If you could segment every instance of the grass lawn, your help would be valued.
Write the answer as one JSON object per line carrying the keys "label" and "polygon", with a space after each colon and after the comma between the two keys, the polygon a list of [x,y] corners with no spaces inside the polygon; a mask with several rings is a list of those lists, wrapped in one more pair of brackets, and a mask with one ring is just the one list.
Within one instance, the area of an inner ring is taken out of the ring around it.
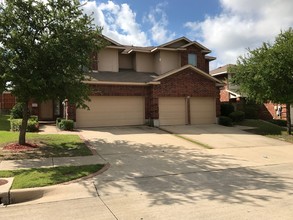
{"label": "grass lawn", "polygon": [[85,156],[92,155],[91,151],[88,148],[78,135],[68,135],[50,134],[42,135],[44,134],[33,133],[27,132],[26,138],[27,142],[37,144],[41,147],[32,150],[22,151],[13,151],[3,150],[3,147],[9,143],[16,143],[18,140],[19,132],[9,132],[10,126],[8,119],[10,117],[6,115],[0,115],[0,121],[1,125],[0,130],[0,159],[24,159],[29,158],[52,157],[62,157]]}
{"label": "grass lawn", "polygon": [[27,188],[40,187],[52,185],[70,181],[76,179],[83,177],[96,172],[104,166],[100,164],[95,165],[73,166],[66,166],[50,168],[36,168],[24,170],[24,169],[20,170],[6,171],[0,171],[0,176],[4,178],[7,177],[15,177],[13,182],[12,189],[18,189]]}
{"label": "grass lawn", "polygon": [[256,129],[249,129],[246,131],[253,133],[262,135],[277,139],[283,140],[288,142],[293,143],[293,135],[288,135],[286,129],[286,128],[261,120],[249,119],[247,119],[242,122],[238,123],[239,125],[253,127]]}

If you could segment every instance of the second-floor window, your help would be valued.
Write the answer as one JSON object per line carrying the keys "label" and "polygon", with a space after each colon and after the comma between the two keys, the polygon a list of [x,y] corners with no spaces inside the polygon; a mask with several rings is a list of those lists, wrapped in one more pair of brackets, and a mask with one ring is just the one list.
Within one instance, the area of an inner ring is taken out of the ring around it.
{"label": "second-floor window", "polygon": [[195,66],[197,66],[197,55],[195,54],[188,54],[188,64]]}

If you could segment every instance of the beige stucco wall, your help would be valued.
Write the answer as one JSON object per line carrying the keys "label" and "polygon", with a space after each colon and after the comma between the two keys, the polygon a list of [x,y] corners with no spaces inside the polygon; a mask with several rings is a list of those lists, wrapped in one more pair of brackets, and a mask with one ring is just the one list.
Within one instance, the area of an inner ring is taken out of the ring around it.
{"label": "beige stucco wall", "polygon": [[118,72],[119,68],[118,50],[116,49],[110,49],[106,48],[102,50],[101,50],[98,55],[98,69],[99,71],[103,71]]}
{"label": "beige stucco wall", "polygon": [[133,55],[125,54],[119,54],[119,69],[134,69],[133,61],[134,57]]}
{"label": "beige stucco wall", "polygon": [[159,51],[161,52],[156,53],[154,61],[155,65],[155,72],[158,74],[162,74],[174,69],[180,68],[181,66],[181,57],[179,52],[169,51]]}
{"label": "beige stucco wall", "polygon": [[138,72],[154,72],[155,68],[154,67],[154,55],[149,53],[138,53],[140,52],[136,53],[135,62],[135,70]]}
{"label": "beige stucco wall", "polygon": [[181,64],[180,54],[178,52],[168,51],[161,51],[161,57],[160,55],[161,61],[161,74],[162,74],[174,69],[180,68]]}

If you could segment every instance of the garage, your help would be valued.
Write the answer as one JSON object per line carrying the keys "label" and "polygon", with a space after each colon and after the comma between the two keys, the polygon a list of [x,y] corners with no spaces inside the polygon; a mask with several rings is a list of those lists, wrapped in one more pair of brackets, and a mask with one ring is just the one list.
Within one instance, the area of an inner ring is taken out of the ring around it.
{"label": "garage", "polygon": [[90,110],[82,109],[76,109],[76,127],[87,127],[110,126],[137,125],[142,125],[145,121],[145,97],[135,96],[90,96],[91,102],[85,103],[89,106]]}
{"label": "garage", "polygon": [[159,100],[159,117],[160,125],[183,125],[187,123],[187,119],[186,115],[187,110],[186,105],[186,101],[185,97],[160,97]]}
{"label": "garage", "polygon": [[214,97],[194,97],[190,98],[190,123],[193,124],[211,124],[216,123],[216,102]]}

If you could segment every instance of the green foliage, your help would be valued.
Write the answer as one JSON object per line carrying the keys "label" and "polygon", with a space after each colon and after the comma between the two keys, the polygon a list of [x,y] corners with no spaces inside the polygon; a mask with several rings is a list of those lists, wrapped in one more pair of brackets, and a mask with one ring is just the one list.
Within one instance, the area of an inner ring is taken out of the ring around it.
{"label": "green foliage", "polygon": [[273,120],[269,120],[269,122],[280,126],[285,127],[287,126],[287,121],[286,120],[276,119],[271,119]]}
{"label": "green foliage", "polygon": [[12,109],[11,108],[10,117],[12,119],[18,119],[23,118],[23,104],[21,103],[16,103]]}
{"label": "green foliage", "polygon": [[[265,43],[260,47],[253,50],[248,50],[248,55],[239,57],[237,61],[237,65],[230,67],[228,71],[233,73],[231,82],[240,86],[240,91],[248,96],[248,98],[254,100],[260,104],[269,100],[275,103],[283,103],[289,107],[291,103],[293,103],[293,35],[293,29],[289,28],[288,30],[279,34],[275,39],[275,44]],[[291,134],[290,117],[287,117],[288,122],[287,124],[288,134]]]}
{"label": "green foliage", "polygon": [[64,166],[49,168],[36,168],[28,169],[24,170],[24,169],[9,171],[0,171],[0,177],[14,177],[13,186],[12,184],[12,189],[17,189],[28,188],[48,186],[65,182],[79,178],[83,177],[96,172],[104,166],[100,164],[94,164],[96,165],[73,166]]}
{"label": "green foliage", "polygon": [[60,129],[63,130],[67,130],[72,131],[74,127],[74,122],[73,120],[69,120],[61,119],[61,121],[57,124]]}
{"label": "green foliage", "polygon": [[224,116],[220,116],[219,119],[219,124],[225,126],[232,126],[233,124],[232,123],[232,119],[230,117]]}
{"label": "green foliage", "polygon": [[220,105],[221,116],[229,116],[230,114],[230,113],[234,112],[234,106],[232,104],[226,103],[224,103]]}
{"label": "green foliage", "polygon": [[8,115],[4,115],[0,114],[0,131],[9,131],[10,129],[10,122],[9,120],[10,116]]}
{"label": "green foliage", "polygon": [[[87,85],[81,82],[85,79],[83,67],[90,67],[90,54],[100,49],[104,44],[104,40],[101,36],[101,28],[94,25],[93,20],[90,16],[83,14],[82,8],[79,0],[50,0],[46,1],[32,0],[12,0],[0,5],[0,55],[1,59],[0,66],[0,90],[7,89],[2,87],[10,86],[12,94],[16,96],[19,102],[26,103],[32,99],[38,102],[54,99],[64,100],[66,98],[72,103],[79,105],[84,105],[85,100],[88,100],[89,89]],[[25,138],[25,133],[20,132]]]}
{"label": "green foliage", "polygon": [[242,111],[237,111],[230,113],[229,116],[232,120],[234,122],[239,122],[244,120],[245,118],[245,113]]}
{"label": "green foliage", "polygon": [[[31,132],[37,132],[39,129],[39,125],[38,121],[37,121],[34,119],[29,119],[28,122],[27,126],[26,131]],[[11,131],[17,132],[15,131],[20,131],[20,130],[22,123],[22,119],[10,119]]]}
{"label": "green foliage", "polygon": [[246,105],[244,108],[245,118],[248,119],[258,119],[258,113],[259,109],[258,105]]}

